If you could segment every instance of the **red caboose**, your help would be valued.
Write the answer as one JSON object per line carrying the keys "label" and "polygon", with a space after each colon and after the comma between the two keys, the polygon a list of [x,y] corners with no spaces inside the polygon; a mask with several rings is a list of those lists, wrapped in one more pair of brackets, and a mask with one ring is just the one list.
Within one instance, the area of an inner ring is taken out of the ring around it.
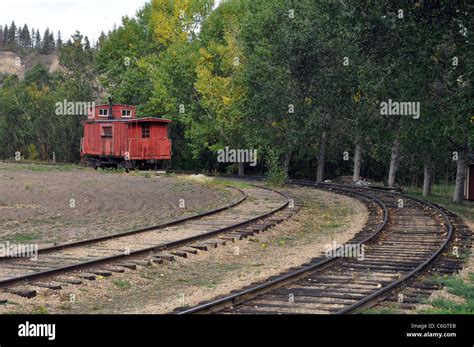
{"label": "red caboose", "polygon": [[171,160],[171,143],[168,137],[168,124],[170,120],[158,118],[136,118],[136,110],[135,106],[109,103],[104,105],[97,105],[88,113],[88,118],[84,123],[84,136],[81,140],[81,156],[86,163],[94,168],[101,167],[135,168],[156,167],[160,164]]}

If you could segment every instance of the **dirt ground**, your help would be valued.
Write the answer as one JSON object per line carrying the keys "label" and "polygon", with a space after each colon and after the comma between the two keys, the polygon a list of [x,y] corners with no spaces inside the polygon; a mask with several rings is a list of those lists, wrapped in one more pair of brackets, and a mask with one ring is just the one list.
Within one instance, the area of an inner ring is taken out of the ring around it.
{"label": "dirt ground", "polygon": [[367,209],[361,202],[344,196],[312,189],[299,188],[287,190],[291,195],[304,201],[305,206],[298,215],[262,234],[217,248],[207,252],[201,252],[188,259],[179,258],[174,262],[145,267],[93,281],[87,281],[77,286],[69,286],[60,291],[55,291],[48,289],[39,289],[39,295],[32,299],[26,299],[16,296],[6,297],[11,303],[0,306],[0,313],[132,313],[168,313],[176,307],[194,305],[200,302],[242,287],[252,282],[264,279],[294,266],[300,265],[321,254],[331,242],[341,243],[351,238],[367,221]]}
{"label": "dirt ground", "polygon": [[[189,214],[203,211],[229,203],[238,197],[239,193],[218,187],[213,187],[171,176],[156,176],[153,172],[141,173],[119,173],[68,166],[63,167],[20,165],[0,163],[0,241],[37,243],[41,246],[89,238],[161,223]],[[180,208],[180,199],[184,199],[185,209]]]}

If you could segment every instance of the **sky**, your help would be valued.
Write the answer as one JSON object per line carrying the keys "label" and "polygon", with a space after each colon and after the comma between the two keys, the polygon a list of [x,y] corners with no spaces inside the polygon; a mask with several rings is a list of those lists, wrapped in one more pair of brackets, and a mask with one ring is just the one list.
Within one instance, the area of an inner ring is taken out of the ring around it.
{"label": "sky", "polygon": [[78,30],[92,42],[96,42],[102,30],[106,33],[113,28],[115,23],[118,27],[121,23],[121,18],[126,15],[133,17],[138,9],[150,0],[0,0],[0,25],[10,24],[13,19],[17,26],[27,24],[29,28],[39,29],[42,35],[47,27],[54,30],[55,38],[60,29],[63,41],[67,41],[68,38]]}
{"label": "sky", "polygon": [[[58,31],[61,31],[63,41],[67,41],[78,29],[83,35],[88,37],[91,42],[94,44],[100,35],[101,31],[107,32],[113,29],[115,23],[118,27],[121,23],[121,18],[126,15],[130,17],[135,16],[137,10],[151,0],[0,0],[0,25],[11,24],[13,19],[17,26],[27,24],[30,30],[32,28],[39,29],[42,36],[47,27],[54,31],[55,38]],[[215,5],[217,6],[221,0],[216,0]]]}

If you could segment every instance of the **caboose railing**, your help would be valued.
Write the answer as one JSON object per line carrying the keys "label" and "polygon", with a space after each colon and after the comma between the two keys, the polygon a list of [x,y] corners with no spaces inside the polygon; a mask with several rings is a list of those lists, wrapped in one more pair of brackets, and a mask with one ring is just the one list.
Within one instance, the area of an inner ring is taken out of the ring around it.
{"label": "caboose railing", "polygon": [[129,138],[127,144],[127,150],[130,154],[130,158],[139,157],[146,159],[151,157],[168,156],[169,152],[170,142],[168,138],[164,137],[153,137],[151,138]]}

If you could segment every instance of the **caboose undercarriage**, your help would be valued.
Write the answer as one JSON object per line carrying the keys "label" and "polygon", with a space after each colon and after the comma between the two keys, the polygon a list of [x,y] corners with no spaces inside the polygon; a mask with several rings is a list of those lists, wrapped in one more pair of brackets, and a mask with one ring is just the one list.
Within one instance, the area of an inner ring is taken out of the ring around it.
{"label": "caboose undercarriage", "polygon": [[100,168],[111,168],[131,170],[136,169],[142,170],[153,169],[163,169],[169,167],[169,160],[156,159],[138,160],[126,160],[122,157],[106,156],[83,156],[82,160],[84,164],[95,169]]}

